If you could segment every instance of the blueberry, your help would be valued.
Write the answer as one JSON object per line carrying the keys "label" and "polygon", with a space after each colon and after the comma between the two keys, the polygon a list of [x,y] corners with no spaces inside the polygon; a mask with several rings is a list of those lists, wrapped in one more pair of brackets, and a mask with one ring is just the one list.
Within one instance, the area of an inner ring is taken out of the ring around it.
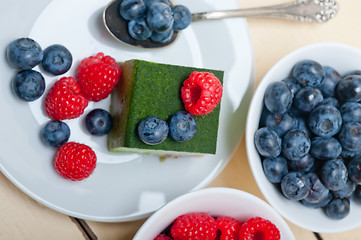
{"label": "blueberry", "polygon": [[333,68],[328,66],[324,66],[324,80],[322,84],[319,87],[324,97],[334,97],[335,95],[335,88],[338,83],[341,79],[341,75]]}
{"label": "blueberry", "polygon": [[284,196],[289,199],[294,200],[300,200],[306,198],[310,192],[311,188],[311,184],[309,179],[305,174],[298,172],[290,172],[284,176],[281,182],[281,190]]}
{"label": "blueberry", "polygon": [[12,41],[7,48],[7,58],[10,63],[15,67],[22,70],[27,70],[31,69],[40,63],[43,57],[43,53],[42,49],[38,43],[32,39],[28,38],[19,38],[19,39]]}
{"label": "blueberry", "polygon": [[333,196],[331,192],[329,190],[329,192],[326,198],[323,200],[319,202],[313,203],[308,202],[306,199],[302,199],[301,201],[301,205],[302,204],[307,207],[314,208],[314,209],[321,208],[325,207],[333,198]]}
{"label": "blueberry", "polygon": [[349,162],[348,167],[349,178],[354,182],[359,185],[361,184],[361,156],[359,155],[357,156]]}
{"label": "blueberry", "polygon": [[338,159],[331,159],[333,160],[329,160],[322,166],[320,174],[320,178],[324,184],[327,188],[333,191],[336,191],[342,189],[345,185],[347,181],[348,177],[348,173],[347,169],[342,160]]}
{"label": "blueberry", "polygon": [[68,71],[70,68],[72,64],[72,56],[70,52],[65,46],[59,44],[55,44],[46,48],[43,53],[42,66],[45,71],[54,75],[60,75]]}
{"label": "blueberry", "polygon": [[262,110],[260,118],[259,127],[260,128],[265,127],[266,125],[266,120],[269,114],[273,114],[265,107],[263,107]]}
{"label": "blueberry", "polygon": [[260,155],[261,155],[265,157],[274,157],[278,156],[281,152],[281,139],[274,131],[269,128],[265,127],[258,129],[255,134],[254,139],[256,148]]}
{"label": "blueberry", "polygon": [[128,20],[132,20],[137,19],[143,17],[146,11],[146,6],[143,0],[122,0],[119,6],[119,13],[124,19]]}
{"label": "blueberry", "polygon": [[345,160],[348,161],[352,159],[357,155],[360,154],[359,152],[351,151],[348,150],[343,148],[340,156]]}
{"label": "blueberry", "polygon": [[342,199],[338,198],[334,198],[330,203],[326,205],[325,210],[326,215],[331,218],[337,220],[343,219],[344,218],[349,214],[350,210],[350,200],[346,198]]}
{"label": "blueberry", "polygon": [[97,136],[101,136],[105,135],[110,132],[113,126],[113,121],[112,117],[108,111],[102,109],[96,108],[98,109],[94,109],[87,114],[85,118],[85,125],[90,134]]}
{"label": "blueberry", "polygon": [[290,108],[292,104],[293,99],[293,95],[290,89],[285,82],[275,82],[270,84],[267,88],[265,92],[265,96],[264,101],[265,105],[270,112],[282,114],[288,111]]}
{"label": "blueberry", "polygon": [[289,170],[294,171],[296,171],[306,173],[310,172],[314,167],[315,165],[315,158],[310,154],[306,154],[305,156],[297,160],[289,160],[288,162],[288,166]]}
{"label": "blueberry", "polygon": [[353,75],[361,75],[361,70],[353,70],[349,72],[344,75],[343,77],[347,77]]}
{"label": "blueberry", "polygon": [[170,135],[175,141],[180,142],[184,142],[188,141],[193,138],[197,130],[197,125],[195,120],[193,116],[187,112],[183,111],[179,111],[171,115],[170,119],[169,120],[169,133]]}
{"label": "blueberry", "polygon": [[148,117],[142,120],[139,124],[137,129],[139,137],[145,143],[150,145],[154,145],[159,144],[164,141],[167,137],[169,132],[169,127],[167,123],[164,119],[157,117],[151,116],[153,117]]}
{"label": "blueberry", "polygon": [[340,155],[342,151],[342,147],[338,140],[336,138],[328,137],[316,137],[312,139],[311,144],[311,149],[310,151],[311,155],[317,159],[326,160],[328,160],[336,158]]}
{"label": "blueberry", "polygon": [[287,164],[287,160],[281,156],[277,156],[279,157],[269,158],[265,158],[262,163],[264,172],[266,177],[270,182],[275,183],[280,183],[282,179],[288,172]]}
{"label": "blueberry", "polygon": [[285,157],[290,160],[296,160],[300,159],[306,155],[309,151],[311,146],[311,141],[308,137],[304,131],[298,129],[294,129],[287,132],[282,141],[282,152]]}
{"label": "blueberry", "polygon": [[351,198],[352,195],[355,190],[356,186],[356,185],[353,181],[349,180],[348,179],[345,185],[342,189],[335,191],[333,191],[334,197],[339,198]]}
{"label": "blueberry", "polygon": [[283,137],[286,132],[297,127],[298,123],[296,118],[287,113],[283,114],[271,113],[266,117],[265,121],[265,125],[270,128],[278,134],[278,136]]}
{"label": "blueberry", "polygon": [[146,14],[146,21],[150,29],[156,32],[164,32],[172,28],[174,20],[171,8],[166,4],[159,2],[157,3],[153,3],[149,8]]}
{"label": "blueberry", "polygon": [[298,110],[293,106],[291,106],[291,107],[288,111],[288,113],[292,116],[296,117],[297,119],[302,118],[304,118],[306,115],[302,112],[301,112]]}
{"label": "blueberry", "polygon": [[347,102],[340,107],[340,112],[342,116],[343,123],[352,122],[357,122],[361,123],[361,104],[356,102]]}
{"label": "blueberry", "polygon": [[130,20],[128,24],[128,31],[131,37],[136,40],[140,40],[143,41],[148,39],[152,34],[152,32],[148,26],[144,18],[137,18],[139,19]]}
{"label": "blueberry", "polygon": [[70,136],[70,130],[67,124],[64,122],[56,120],[52,120],[54,121],[49,121],[42,129],[41,134],[43,141],[48,145],[54,147],[59,147],[65,144],[68,140]]}
{"label": "blueberry", "polygon": [[345,124],[344,124],[341,129],[338,138],[343,148],[350,151],[359,152],[361,151],[361,124],[357,122],[349,122]]}
{"label": "blueberry", "polygon": [[192,20],[192,16],[190,10],[186,7],[183,5],[177,5],[172,8],[174,20],[173,26],[173,30],[177,30],[175,31],[186,29],[184,28],[188,27]]}
{"label": "blueberry", "polygon": [[359,101],[361,98],[361,76],[359,75],[351,75],[340,80],[336,87],[336,94],[337,98],[344,102],[349,101]]}
{"label": "blueberry", "polygon": [[305,87],[306,86],[314,87],[318,86],[323,83],[324,79],[324,70],[321,64],[315,61],[311,60],[304,60],[295,64],[295,65],[292,71],[292,75],[299,83],[300,84]]}
{"label": "blueberry", "polygon": [[289,77],[284,79],[281,81],[285,82],[290,89],[294,96],[297,94],[297,93],[302,87],[297,81],[296,79],[292,77]]}
{"label": "blueberry", "polygon": [[338,109],[332,106],[328,105],[321,105],[312,111],[309,116],[308,121],[308,125],[310,130],[315,134],[322,137],[329,137],[333,136],[338,133],[341,128],[342,122],[342,118],[341,114]]}
{"label": "blueberry", "polygon": [[356,203],[361,204],[361,185],[357,185],[355,191],[354,191],[352,199],[356,202]]}
{"label": "blueberry", "polygon": [[152,32],[151,37],[150,37],[153,42],[165,43],[170,41],[172,38],[174,33],[173,29],[170,29],[164,32]]}
{"label": "blueberry", "polygon": [[332,106],[336,108],[339,108],[340,104],[338,100],[336,98],[332,97],[326,97],[328,98],[324,98],[323,100],[319,105],[319,106],[322,105],[328,105]]}
{"label": "blueberry", "polygon": [[45,81],[43,77],[39,72],[32,70],[23,70],[17,74],[12,82],[12,87],[13,91],[17,96],[23,100],[28,101],[28,102],[33,101],[41,97],[45,90],[45,85],[46,85]]}
{"label": "blueberry", "polygon": [[306,176],[310,179],[311,187],[310,192],[308,195],[305,199],[307,202],[312,203],[318,203],[324,200],[328,197],[329,191],[329,189],[324,186],[324,185],[319,178],[317,174],[313,173],[308,173]]}
{"label": "blueberry", "polygon": [[165,4],[170,5],[168,0],[143,0],[147,8],[148,7],[152,5],[152,4],[157,2],[161,2]]}
{"label": "blueberry", "polygon": [[303,88],[298,92],[294,98],[294,107],[301,112],[305,113],[309,113],[310,112],[318,106],[323,100],[323,96],[320,90],[316,88],[308,87],[304,87],[306,88]]}
{"label": "blueberry", "polygon": [[310,139],[312,134],[307,125],[307,123],[305,119],[306,118],[298,117],[297,120],[298,126],[294,129],[298,129],[304,131],[307,137],[308,136]]}

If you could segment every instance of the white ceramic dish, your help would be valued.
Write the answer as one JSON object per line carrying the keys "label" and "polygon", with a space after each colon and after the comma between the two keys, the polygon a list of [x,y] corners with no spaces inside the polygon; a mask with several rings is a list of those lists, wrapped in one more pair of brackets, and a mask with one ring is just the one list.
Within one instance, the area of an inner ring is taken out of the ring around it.
{"label": "white ceramic dish", "polygon": [[[225,81],[221,115],[217,155],[200,158],[169,159],[161,163],[158,158],[136,154],[112,154],[107,151],[105,137],[98,138],[87,135],[83,128],[82,118],[67,121],[72,133],[70,140],[87,144],[93,148],[98,156],[98,165],[93,175],[82,182],[73,182],[62,179],[54,170],[52,164],[55,150],[45,146],[39,137],[40,129],[48,119],[42,109],[43,98],[29,104],[20,100],[11,93],[10,83],[16,72],[9,66],[4,55],[0,65],[0,70],[2,74],[0,104],[2,111],[0,165],[1,171],[19,188],[34,199],[49,207],[66,214],[88,220],[112,222],[133,220],[146,217],[172,199],[187,192],[204,187],[218,175],[230,159],[244,132],[245,118],[252,91],[253,73],[253,53],[246,21],[241,19],[231,19],[212,22],[195,23],[181,33],[179,38],[172,46],[158,50],[143,50],[123,45],[111,38],[103,26],[101,20],[102,11],[109,1],[105,0],[46,0],[28,1],[22,0],[11,2],[0,0],[3,9],[0,45],[3,52],[9,43],[16,38],[29,36],[39,42],[43,48],[56,43],[63,44],[72,52],[74,61],[72,68],[64,76],[73,76],[80,60],[101,51],[121,61],[135,58],[159,62],[225,70]],[[188,6],[194,12],[205,10],[238,8],[238,2],[234,0],[208,0],[196,1],[186,0],[181,3]],[[87,107],[87,112],[96,107],[109,108],[109,101],[105,100],[98,103],[92,103]],[[47,89],[59,78],[45,74]]]}
{"label": "white ceramic dish", "polygon": [[277,226],[281,234],[281,240],[291,240],[295,239],[288,225],[279,214],[264,201],[246,192],[240,190],[229,188],[207,188],[204,189],[185,194],[173,200],[152,215],[146,221],[138,231],[132,240],[152,240],[167,227],[170,225],[175,218],[183,214],[194,212],[204,212],[209,214],[212,216],[227,216],[232,217],[242,222],[252,217],[258,216],[269,220]]}
{"label": "white ceramic dish", "polygon": [[351,210],[349,215],[345,218],[341,220],[333,220],[327,217],[322,210],[317,210],[306,207],[296,202],[288,200],[284,197],[274,185],[267,180],[263,172],[260,158],[254,145],[254,134],[258,127],[261,110],[263,106],[264,93],[266,88],[271,82],[280,81],[289,75],[292,67],[296,62],[306,59],[312,59],[324,65],[328,65],[335,68],[340,74],[344,74],[352,70],[361,69],[361,50],[346,45],[335,43],[329,43],[325,42],[311,45],[303,47],[292,52],[280,60],[269,70],[260,83],[257,88],[251,102],[247,119],[246,134],[246,144],[249,163],[254,177],[260,189],[268,202],[283,216],[291,222],[299,226],[312,231],[328,233],[346,231],[361,226],[361,222],[359,217],[361,213],[361,206],[351,201]]}

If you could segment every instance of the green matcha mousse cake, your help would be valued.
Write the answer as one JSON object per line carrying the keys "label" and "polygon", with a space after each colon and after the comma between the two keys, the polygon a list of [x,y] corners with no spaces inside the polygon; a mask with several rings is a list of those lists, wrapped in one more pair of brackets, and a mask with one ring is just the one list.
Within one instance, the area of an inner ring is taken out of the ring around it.
{"label": "green matcha mousse cake", "polygon": [[216,154],[216,150],[220,108],[220,104],[209,114],[201,116],[194,116],[197,124],[197,131],[194,137],[190,140],[186,142],[178,142],[174,140],[169,136],[161,143],[157,145],[149,145],[145,143],[138,137],[137,128],[138,124],[144,119],[151,116],[156,116],[167,120],[170,116],[178,111],[186,111],[181,96],[181,88],[184,82],[190,75],[193,71],[213,73],[223,84],[223,71],[156,63],[140,60],[130,60],[120,64],[122,67],[122,77],[118,84],[111,95],[111,102],[110,111],[113,117],[114,122],[114,126],[112,130],[108,135],[108,149],[112,152],[129,152],[160,155]]}

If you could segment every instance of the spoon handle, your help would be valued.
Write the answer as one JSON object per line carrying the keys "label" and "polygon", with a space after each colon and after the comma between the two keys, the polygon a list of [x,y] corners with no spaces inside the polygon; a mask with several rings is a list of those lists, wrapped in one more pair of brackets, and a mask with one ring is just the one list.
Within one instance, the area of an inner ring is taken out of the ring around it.
{"label": "spoon handle", "polygon": [[204,20],[210,20],[227,18],[242,17],[264,17],[277,18],[300,21],[303,22],[313,22],[322,23],[326,22],[330,19],[335,17],[339,7],[335,0],[293,0],[292,2],[275,5],[271,6],[261,7],[242,9],[233,10],[217,11],[196,13],[192,14],[192,22]]}

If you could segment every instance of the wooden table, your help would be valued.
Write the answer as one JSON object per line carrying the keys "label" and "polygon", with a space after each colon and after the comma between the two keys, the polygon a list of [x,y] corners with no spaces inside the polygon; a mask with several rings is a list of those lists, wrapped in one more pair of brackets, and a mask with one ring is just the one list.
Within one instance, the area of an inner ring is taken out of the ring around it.
{"label": "wooden table", "polygon": [[[0,239],[82,239],[127,240],[132,238],[144,220],[122,223],[106,223],[87,221],[76,219],[54,211],[40,204],[23,193],[0,173]],[[339,0],[340,10],[336,18],[324,25],[265,19],[248,19],[249,29],[254,50],[255,62],[255,80],[257,84],[265,74],[276,61],[293,50],[308,44],[326,41],[344,43],[361,49],[360,31],[361,21],[360,11],[361,7],[361,1]],[[248,163],[245,148],[244,137],[229,163],[221,174],[211,183],[208,187],[230,187],[243,190],[263,198],[252,176]],[[332,234],[313,233],[289,223],[292,230],[297,239],[322,239],[326,240],[341,239],[361,239],[361,227],[347,232]],[[252,7],[276,3],[286,2],[288,0],[239,0],[242,7]]]}

